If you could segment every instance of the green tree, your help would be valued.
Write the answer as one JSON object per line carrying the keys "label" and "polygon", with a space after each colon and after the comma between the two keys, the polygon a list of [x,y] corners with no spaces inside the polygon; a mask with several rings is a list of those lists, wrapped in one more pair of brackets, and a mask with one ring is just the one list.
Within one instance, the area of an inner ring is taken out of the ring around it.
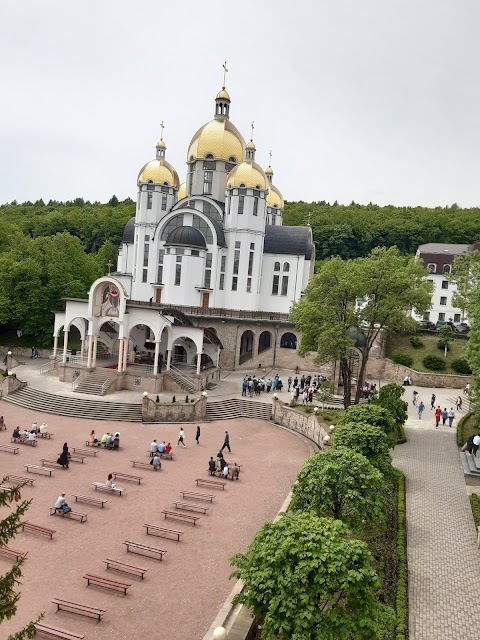
{"label": "green tree", "polygon": [[403,386],[392,383],[383,386],[380,389],[377,397],[372,400],[372,404],[382,407],[389,412],[394,420],[396,425],[403,425],[406,421],[408,417],[407,409],[409,405],[402,398],[405,390]]}
{"label": "green tree", "polygon": [[457,286],[453,298],[453,304],[461,309],[462,313],[462,319],[464,318],[470,303],[471,296],[474,292],[480,281],[480,252],[476,250],[454,258],[453,268],[452,273],[447,276],[448,280]]}
{"label": "green tree", "polygon": [[293,495],[290,507],[294,511],[312,511],[319,516],[327,516],[339,519],[357,530],[362,530],[365,525],[380,522],[385,511],[385,501],[382,491],[385,485],[384,477],[363,455],[342,447],[335,447],[327,451],[313,455],[305,463],[297,478],[297,482],[293,488]]}
{"label": "green tree", "polygon": [[247,605],[262,622],[262,639],[271,640],[380,640],[393,624],[394,615],[390,609],[377,601],[376,596],[380,584],[372,565],[373,560],[366,543],[349,538],[349,531],[343,523],[326,518],[319,518],[310,513],[284,515],[277,523],[267,522],[257,534],[245,554],[237,554],[230,560],[237,568],[232,575],[244,581],[245,591],[236,599]]}
{"label": "green tree", "polygon": [[385,478],[393,478],[394,473],[391,463],[390,449],[392,444],[391,439],[380,427],[365,423],[355,421],[350,423],[344,421],[335,427],[333,446],[335,448],[342,447],[358,453],[365,457],[370,463],[382,473]]}
{"label": "green tree", "polygon": [[[338,425],[359,421],[365,423],[381,428],[387,436],[393,437],[396,424],[388,409],[376,404],[358,404],[350,407],[345,411],[338,421]],[[392,441],[391,446],[394,446]]]}
{"label": "green tree", "polygon": [[[20,583],[21,574],[21,567],[24,561],[24,556],[15,563],[8,572],[0,576],[0,626],[3,621],[13,618],[17,610],[20,593],[15,590]],[[0,545],[6,546],[11,539],[15,537],[21,527],[22,518],[32,501],[23,501],[16,505],[15,509],[0,521]],[[21,489],[24,485],[17,485],[11,488],[5,488],[6,479],[4,477],[0,491],[0,509],[11,509],[13,502],[18,503],[21,499]],[[21,640],[35,637],[35,623],[31,622],[19,632],[9,636],[7,640]]]}
{"label": "green tree", "polygon": [[322,408],[325,409],[325,403],[330,403],[333,399],[333,391],[334,391],[332,382],[324,381],[319,386],[315,394],[317,398],[322,404]]}

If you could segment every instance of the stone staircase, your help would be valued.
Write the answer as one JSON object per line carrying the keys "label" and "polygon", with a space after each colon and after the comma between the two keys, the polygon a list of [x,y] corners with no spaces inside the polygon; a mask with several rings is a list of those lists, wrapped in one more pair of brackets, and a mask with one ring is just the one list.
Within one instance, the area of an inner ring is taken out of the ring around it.
{"label": "stone staircase", "polygon": [[101,396],[105,395],[116,377],[116,371],[104,368],[100,368],[89,372],[83,371],[78,379],[73,382],[71,389],[77,393],[81,393]]}
{"label": "stone staircase", "polygon": [[480,482],[480,459],[472,455],[467,452],[460,451],[460,457],[465,476],[472,478],[477,478]]}
{"label": "stone staircase", "polygon": [[3,400],[38,412],[97,420],[123,421],[130,422],[142,422],[142,404],[136,404],[100,401],[69,397],[46,393],[27,386],[17,391],[4,397]]}
{"label": "stone staircase", "polygon": [[209,421],[244,417],[265,420],[271,420],[272,407],[270,403],[251,401],[237,398],[219,401],[207,402],[206,411],[206,417]]}
{"label": "stone staircase", "polygon": [[[469,412],[473,409],[472,408],[470,400],[467,396],[462,394],[460,391],[458,395],[460,395],[462,399],[462,411]],[[455,412],[456,408],[456,403],[458,396],[454,397],[451,397],[447,398],[448,403],[448,407],[453,407]]]}
{"label": "stone staircase", "polygon": [[166,375],[170,377],[183,389],[189,393],[195,393],[196,388],[191,378],[183,371],[176,367],[172,365],[170,370],[166,371]]}

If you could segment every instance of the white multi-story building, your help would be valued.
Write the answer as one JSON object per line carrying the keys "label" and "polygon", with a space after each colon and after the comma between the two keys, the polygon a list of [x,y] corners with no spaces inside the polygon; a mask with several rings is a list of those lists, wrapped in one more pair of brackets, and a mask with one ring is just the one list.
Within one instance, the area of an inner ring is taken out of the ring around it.
{"label": "white multi-story building", "polygon": [[93,283],[87,300],[67,300],[65,313],[56,313],[54,337],[57,353],[59,330],[65,330],[64,361],[68,356],[68,331],[73,324],[79,331],[82,343],[80,358],[90,370],[96,366],[98,345],[111,356],[118,356],[118,372],[126,372],[133,350],[147,351],[153,362],[152,375],[161,374],[162,360],[170,368],[175,361],[196,367],[197,374],[206,367],[224,367],[284,365],[296,351],[298,338],[287,318],[292,303],[299,300],[314,271],[315,251],[310,227],[282,226],[284,199],[273,181],[272,167],[263,170],[255,160],[256,149],[252,137],[248,144],[230,120],[230,97],[224,86],[215,98],[214,118],[195,132],[188,149],[186,181],[181,185],[176,169],[166,160],[166,146],[162,136],[156,146],[155,158],[143,166],[139,173],[136,213],[126,225],[120,247],[116,271]]}
{"label": "white multi-story building", "polygon": [[456,324],[462,322],[467,322],[468,318],[465,312],[453,304],[453,298],[457,288],[455,284],[449,281],[448,277],[452,270],[455,257],[460,256],[480,248],[480,244],[461,244],[429,243],[417,247],[416,258],[422,261],[429,274],[428,279],[433,285],[431,309],[422,316],[413,314],[416,320],[429,320],[434,323],[441,322],[452,322]]}

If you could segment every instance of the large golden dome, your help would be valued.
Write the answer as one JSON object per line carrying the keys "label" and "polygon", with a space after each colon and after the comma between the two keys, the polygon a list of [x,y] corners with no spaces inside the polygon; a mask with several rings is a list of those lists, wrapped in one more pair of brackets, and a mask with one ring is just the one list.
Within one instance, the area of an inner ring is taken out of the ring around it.
{"label": "large golden dome", "polygon": [[174,187],[178,189],[180,185],[178,174],[171,164],[162,158],[158,158],[149,162],[140,170],[137,181],[138,184],[145,184],[151,182],[162,185],[166,183],[170,186]]}
{"label": "large golden dome", "polygon": [[186,197],[186,182],[183,182],[180,186],[178,192],[177,197],[179,201],[184,198]]}
{"label": "large golden dome", "polygon": [[188,149],[187,162],[192,162],[192,156],[195,160],[204,158],[208,154],[212,154],[216,160],[224,160],[228,162],[240,162],[244,159],[245,142],[241,134],[229,120],[225,119],[214,119],[206,124],[197,131],[193,137]]}
{"label": "large golden dome", "polygon": [[266,198],[266,207],[274,207],[283,210],[284,206],[284,200],[282,195],[276,186],[270,183],[269,188],[269,192]]}
{"label": "large golden dome", "polygon": [[227,188],[238,187],[242,185],[248,188],[258,188],[267,191],[268,189],[268,182],[265,174],[262,168],[257,163],[250,161],[244,161],[231,170],[227,178]]}

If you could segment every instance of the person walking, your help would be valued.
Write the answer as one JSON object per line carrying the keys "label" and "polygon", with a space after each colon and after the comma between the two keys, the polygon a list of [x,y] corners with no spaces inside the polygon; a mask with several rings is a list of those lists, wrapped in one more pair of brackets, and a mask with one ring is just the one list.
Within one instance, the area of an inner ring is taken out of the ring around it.
{"label": "person walking", "polygon": [[435,416],[436,428],[438,428],[440,421],[442,412],[440,406],[438,406],[435,410]]}
{"label": "person walking", "polygon": [[436,398],[435,394],[432,394],[431,399],[431,409],[433,410],[435,406],[435,402]]}
{"label": "person walking", "polygon": [[225,431],[225,434],[224,443],[221,449],[220,448],[220,452],[222,452],[224,448],[227,448],[230,454],[231,452],[231,450],[229,442],[229,435],[228,431]]}
{"label": "person walking", "polygon": [[195,437],[197,445],[199,445],[199,441],[201,433],[201,430],[199,425],[197,425],[196,431],[196,435]]}
{"label": "person walking", "polygon": [[69,458],[70,456],[67,443],[64,443],[62,452],[57,460],[57,464],[61,465],[64,468],[69,468]]}
{"label": "person walking", "polygon": [[420,401],[419,405],[418,406],[418,418],[421,419],[422,417],[423,412],[425,408],[423,401]]}
{"label": "person walking", "polygon": [[182,444],[185,449],[186,447],[184,440],[185,433],[183,428],[181,428],[179,434],[179,436],[178,441],[176,446],[178,447],[180,443]]}
{"label": "person walking", "polygon": [[210,476],[214,476],[216,468],[215,461],[212,456],[209,461],[209,472]]}
{"label": "person walking", "polygon": [[458,396],[456,402],[456,407],[457,411],[460,411],[462,408],[462,397],[460,396]]}
{"label": "person walking", "polygon": [[448,412],[446,407],[445,407],[442,412],[441,415],[442,420],[442,424],[445,425],[448,417]]}
{"label": "person walking", "polygon": [[415,389],[413,392],[413,405],[414,407],[417,406],[418,394],[418,393]]}
{"label": "person walking", "polygon": [[455,417],[455,414],[452,407],[448,413],[448,417],[449,427],[451,428],[453,425],[453,421]]}

